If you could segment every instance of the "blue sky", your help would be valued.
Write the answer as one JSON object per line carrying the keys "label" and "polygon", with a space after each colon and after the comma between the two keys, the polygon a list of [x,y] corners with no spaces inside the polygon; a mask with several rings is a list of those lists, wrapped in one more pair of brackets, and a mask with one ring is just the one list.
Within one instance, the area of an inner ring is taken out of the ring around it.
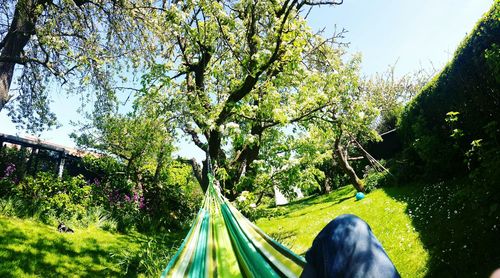
{"label": "blue sky", "polygon": [[361,52],[363,57],[362,69],[364,74],[368,75],[385,70],[389,64],[393,64],[398,60],[396,70],[400,73],[408,72],[421,68],[427,68],[431,66],[431,61],[437,68],[443,66],[452,56],[457,46],[472,29],[477,21],[493,4],[493,0],[422,0],[418,1],[398,0],[371,0],[367,1],[355,0],[345,0],[343,5],[329,8],[324,6],[312,12],[309,19],[310,24],[316,29],[325,26],[331,33],[336,23],[338,29],[345,28],[349,31],[346,35],[346,39],[351,42],[350,48],[351,52]]}
{"label": "blue sky", "polygon": [[[367,76],[385,71],[389,65],[393,65],[397,60],[396,73],[402,74],[423,68],[428,69],[433,67],[439,70],[450,59],[458,45],[472,29],[479,18],[489,9],[494,0],[422,0],[418,1],[400,0],[345,0],[343,5],[332,7],[322,6],[313,10],[307,19],[314,30],[325,28],[325,35],[332,35],[336,25],[338,30],[344,28],[348,30],[344,41],[350,42],[349,53],[362,53],[362,73]],[[45,140],[68,146],[74,145],[68,134],[72,132],[74,128],[69,124],[70,120],[76,120],[80,117],[76,111],[78,107],[78,99],[74,97],[69,97],[54,87],[52,107],[63,127],[42,133],[40,137]],[[24,135],[23,131],[16,130],[14,125],[6,115],[6,111],[1,111],[0,116],[0,133]],[[202,153],[189,143],[181,142],[179,154],[186,157],[202,157]]]}

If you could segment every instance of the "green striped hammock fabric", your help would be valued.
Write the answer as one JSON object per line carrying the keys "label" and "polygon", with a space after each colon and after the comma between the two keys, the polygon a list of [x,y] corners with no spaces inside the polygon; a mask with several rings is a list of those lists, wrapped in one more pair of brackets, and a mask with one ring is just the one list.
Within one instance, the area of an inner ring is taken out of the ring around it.
{"label": "green striped hammock fabric", "polygon": [[161,277],[299,277],[305,264],[305,260],[271,238],[245,217],[221,195],[220,190],[213,185],[213,178],[209,177],[209,186],[205,196],[203,205],[196,217],[192,227],[176,254],[171,260],[163,272]]}

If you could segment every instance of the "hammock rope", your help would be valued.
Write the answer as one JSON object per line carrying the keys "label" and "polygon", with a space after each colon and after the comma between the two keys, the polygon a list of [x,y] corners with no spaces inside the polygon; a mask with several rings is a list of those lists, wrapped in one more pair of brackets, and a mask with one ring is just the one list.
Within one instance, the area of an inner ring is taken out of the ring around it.
{"label": "hammock rope", "polygon": [[161,277],[299,277],[305,265],[305,260],[267,235],[259,228],[245,217],[222,195],[218,186],[214,185],[214,177],[209,173],[209,184],[202,207],[198,213],[191,228],[176,254],[171,260],[163,272]]}

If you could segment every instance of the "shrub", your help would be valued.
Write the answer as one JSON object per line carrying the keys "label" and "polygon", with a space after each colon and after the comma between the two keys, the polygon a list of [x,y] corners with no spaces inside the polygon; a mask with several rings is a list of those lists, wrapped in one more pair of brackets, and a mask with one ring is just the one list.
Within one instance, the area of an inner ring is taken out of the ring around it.
{"label": "shrub", "polygon": [[[467,166],[465,162],[465,153],[472,141],[487,138],[488,123],[496,121],[500,118],[500,113],[498,99],[499,92],[498,79],[500,44],[500,22],[497,17],[500,12],[500,2],[495,1],[492,8],[480,21],[472,33],[465,39],[457,50],[452,61],[406,106],[401,116],[399,124],[399,131],[402,135],[405,147],[412,150],[418,157],[412,162],[421,164],[422,174],[429,179],[441,179],[466,174]],[[455,115],[460,115],[459,120],[452,122],[455,126],[454,134],[450,132],[450,122],[445,120],[450,118],[449,111],[454,111]]]}
{"label": "shrub", "polygon": [[26,167],[26,158],[28,154],[26,149],[18,150],[14,148],[4,147],[0,147],[0,179],[7,178],[15,183],[21,179]]}
{"label": "shrub", "polygon": [[7,178],[3,177],[5,178],[0,178],[0,198],[7,197],[11,195],[13,190],[15,187],[15,183],[8,178]]}
{"label": "shrub", "polygon": [[[0,213],[22,217],[35,217],[49,224],[55,224],[59,221],[67,222],[77,226],[87,226],[94,225],[104,229],[124,232],[137,228],[141,231],[148,232],[170,230],[180,230],[194,216],[200,205],[203,194],[189,166],[174,161],[163,170],[158,180],[147,170],[136,174],[135,180],[131,180],[124,173],[124,165],[112,157],[86,157],[83,161],[85,171],[85,178],[81,175],[74,177],[64,175],[62,180],[58,178],[52,173],[38,172],[36,176],[27,176],[18,183],[14,182],[16,165],[7,163],[2,164],[4,168],[0,174],[0,200],[2,200]],[[8,151],[10,156],[16,153]]]}
{"label": "shrub", "polygon": [[388,185],[387,183],[389,179],[389,173],[384,171],[385,172],[375,172],[368,175],[364,180],[365,190],[367,193],[372,191],[378,188]]}
{"label": "shrub", "polygon": [[143,185],[144,203],[142,210],[144,213],[142,220],[145,225],[141,225],[145,228],[160,230],[179,230],[194,217],[201,203],[202,196],[184,187],[190,187],[175,183],[171,184],[171,179],[164,177],[159,183],[147,182]]}
{"label": "shrub", "polygon": [[[366,166],[365,171],[363,176],[363,180],[365,188],[365,190],[367,193],[381,187],[390,185],[391,182],[394,182],[394,178],[391,173],[387,171],[383,171],[381,172],[374,168],[369,166]],[[386,162],[384,160],[380,160],[379,163],[380,163],[385,166],[386,166]]]}
{"label": "shrub", "polygon": [[60,220],[68,220],[72,218],[80,219],[83,216],[90,205],[90,198],[91,188],[85,181],[82,176],[72,177],[62,181],[50,173],[40,172],[36,178],[28,177],[16,187],[16,193],[20,198],[32,203],[37,209],[37,211],[44,220],[48,217],[53,216]]}

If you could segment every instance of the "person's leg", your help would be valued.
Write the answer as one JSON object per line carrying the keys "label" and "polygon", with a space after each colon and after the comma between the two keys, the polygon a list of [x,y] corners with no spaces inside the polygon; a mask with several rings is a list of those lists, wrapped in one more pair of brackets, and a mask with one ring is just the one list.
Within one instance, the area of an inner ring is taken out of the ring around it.
{"label": "person's leg", "polygon": [[311,247],[306,254],[306,259],[307,263],[301,277],[400,277],[396,269],[379,242],[374,235],[366,222],[354,215],[341,215],[329,223],[318,235],[315,239]]}

